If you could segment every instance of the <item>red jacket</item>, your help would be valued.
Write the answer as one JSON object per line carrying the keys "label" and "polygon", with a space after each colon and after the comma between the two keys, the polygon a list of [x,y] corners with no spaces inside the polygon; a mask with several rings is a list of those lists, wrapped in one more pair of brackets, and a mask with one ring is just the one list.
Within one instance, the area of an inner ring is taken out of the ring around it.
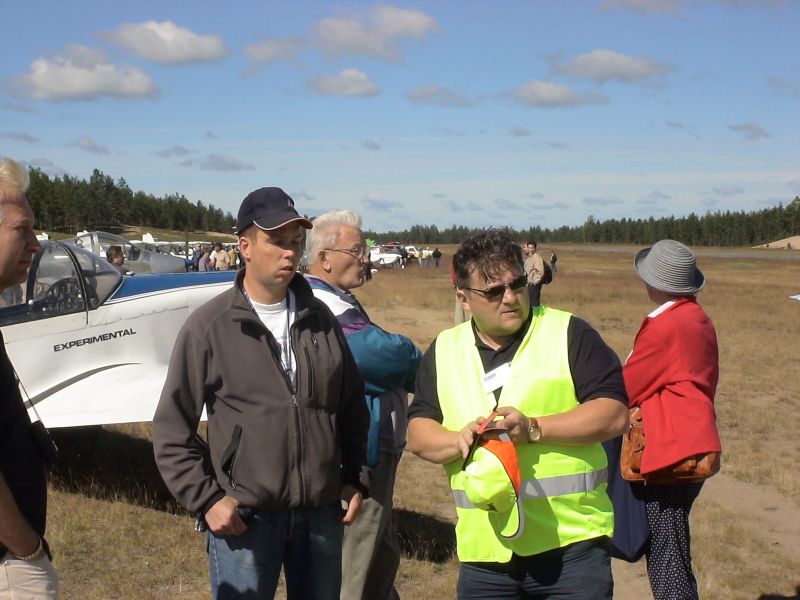
{"label": "red jacket", "polygon": [[676,463],[691,455],[721,450],[713,403],[719,374],[717,341],[713,323],[692,297],[680,299],[655,311],[645,319],[635,339],[633,350],[623,369],[625,384],[631,407],[641,405],[647,443],[641,460],[641,472],[646,474]]}

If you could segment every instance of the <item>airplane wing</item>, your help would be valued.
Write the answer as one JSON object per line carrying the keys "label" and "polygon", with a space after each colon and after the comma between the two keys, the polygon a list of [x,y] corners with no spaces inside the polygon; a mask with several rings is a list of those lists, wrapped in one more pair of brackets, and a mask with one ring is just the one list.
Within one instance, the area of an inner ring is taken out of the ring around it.
{"label": "airplane wing", "polygon": [[[129,364],[113,364],[81,374],[62,382],[58,386],[44,391],[31,399],[43,424],[49,428],[141,422],[152,421],[167,371],[167,364]],[[31,419],[36,417],[31,409]]]}

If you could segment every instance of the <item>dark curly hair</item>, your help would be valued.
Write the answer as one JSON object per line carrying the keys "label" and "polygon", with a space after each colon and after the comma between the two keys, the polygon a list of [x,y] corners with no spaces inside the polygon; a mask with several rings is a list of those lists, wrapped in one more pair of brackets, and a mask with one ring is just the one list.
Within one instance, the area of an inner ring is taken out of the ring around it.
{"label": "dark curly hair", "polygon": [[516,267],[524,273],[522,251],[509,230],[505,228],[489,230],[471,237],[464,241],[453,257],[453,262],[458,288],[468,287],[470,274],[474,271],[478,272],[485,280],[489,280],[502,274],[504,270]]}

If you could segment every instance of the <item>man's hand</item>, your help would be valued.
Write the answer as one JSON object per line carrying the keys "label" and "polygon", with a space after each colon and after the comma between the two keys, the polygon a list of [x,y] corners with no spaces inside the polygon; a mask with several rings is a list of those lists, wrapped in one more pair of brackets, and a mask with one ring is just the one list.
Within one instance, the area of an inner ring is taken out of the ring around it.
{"label": "man's hand", "polygon": [[515,408],[507,406],[496,409],[497,414],[504,417],[500,423],[506,428],[506,432],[515,445],[527,443],[529,439],[530,419]]}
{"label": "man's hand", "polygon": [[475,438],[475,433],[479,426],[486,418],[478,416],[474,421],[468,422],[459,432],[457,440],[458,449],[461,453],[463,459],[466,459],[468,455]]}
{"label": "man's hand", "polygon": [[340,493],[340,498],[343,510],[346,503],[347,508],[342,519],[343,524],[347,526],[352,524],[355,520],[357,515],[360,510],[363,500],[363,496],[361,492],[351,485],[344,484]]}
{"label": "man's hand", "polygon": [[239,503],[236,499],[230,496],[225,496],[213,505],[205,514],[205,520],[208,527],[213,533],[218,535],[233,536],[240,535],[246,531],[247,527],[240,517],[237,511]]}

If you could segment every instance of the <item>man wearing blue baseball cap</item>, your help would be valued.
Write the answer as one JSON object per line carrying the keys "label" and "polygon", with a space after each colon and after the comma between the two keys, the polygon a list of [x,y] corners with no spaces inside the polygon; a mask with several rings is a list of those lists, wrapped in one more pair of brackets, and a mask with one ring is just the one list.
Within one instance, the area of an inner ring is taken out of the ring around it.
{"label": "man wearing blue baseball cap", "polygon": [[588,324],[564,311],[530,304],[521,249],[507,230],[492,230],[468,238],[454,255],[458,297],[473,319],[441,333],[425,354],[416,379],[415,397],[410,408],[408,449],[425,459],[443,465],[448,475],[458,517],[456,536],[460,565],[457,598],[611,600],[613,589],[608,542],[613,530],[613,510],[606,491],[607,459],[600,442],[623,433],[629,419],[619,359]]}
{"label": "man wearing blue baseball cap", "polygon": [[[177,339],[154,422],[154,447],[158,467],[169,489],[182,505],[199,516],[206,529],[212,596],[217,599],[273,598],[283,567],[289,599],[338,599],[341,582],[341,555],[343,526],[352,523],[368,490],[366,446],[369,423],[362,379],[337,321],[297,271],[303,229],[311,229],[312,223],[298,214],[291,199],[282,189],[271,187],[253,191],[242,201],[237,223],[240,252],[246,268],[240,270],[231,289],[197,309],[187,321]],[[195,433],[204,408],[208,415],[208,439],[206,443]]]}

